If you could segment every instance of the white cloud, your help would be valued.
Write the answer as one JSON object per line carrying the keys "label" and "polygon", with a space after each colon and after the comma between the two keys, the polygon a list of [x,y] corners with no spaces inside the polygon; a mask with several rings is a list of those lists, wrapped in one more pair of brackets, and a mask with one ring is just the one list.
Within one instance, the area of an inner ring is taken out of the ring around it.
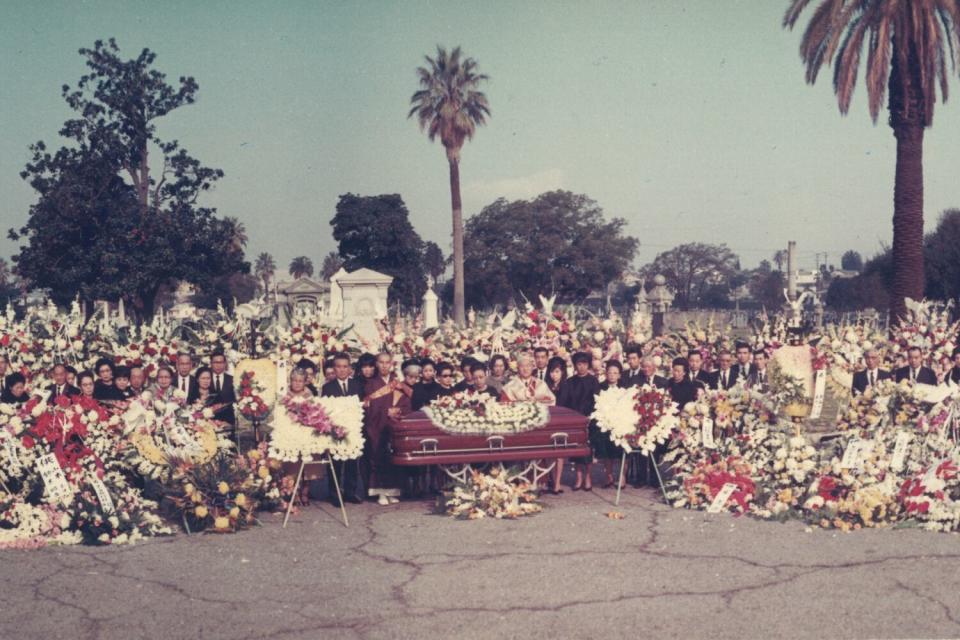
{"label": "white cloud", "polygon": [[467,182],[463,187],[464,197],[483,206],[501,197],[511,200],[534,198],[542,193],[562,188],[563,178],[562,169],[549,169],[525,176],[505,178],[493,180]]}

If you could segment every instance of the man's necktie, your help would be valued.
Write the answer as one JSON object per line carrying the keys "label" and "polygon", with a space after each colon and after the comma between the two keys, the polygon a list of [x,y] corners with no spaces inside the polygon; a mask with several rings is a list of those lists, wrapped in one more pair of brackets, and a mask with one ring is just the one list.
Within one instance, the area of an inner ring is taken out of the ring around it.
{"label": "man's necktie", "polygon": [[347,385],[346,381],[341,381],[341,385],[342,393],[345,397],[347,394]]}

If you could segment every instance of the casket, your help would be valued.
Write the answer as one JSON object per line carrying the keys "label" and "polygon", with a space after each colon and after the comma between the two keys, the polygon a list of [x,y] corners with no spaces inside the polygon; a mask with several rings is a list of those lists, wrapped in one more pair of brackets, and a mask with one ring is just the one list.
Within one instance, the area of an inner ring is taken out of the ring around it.
{"label": "casket", "polygon": [[390,426],[391,462],[401,466],[436,465],[517,461],[549,458],[590,456],[591,452],[588,436],[588,418],[572,410],[558,407],[549,407],[550,420],[542,427],[521,433],[497,435],[475,435],[451,434],[435,426],[423,412],[412,412],[401,421]]}

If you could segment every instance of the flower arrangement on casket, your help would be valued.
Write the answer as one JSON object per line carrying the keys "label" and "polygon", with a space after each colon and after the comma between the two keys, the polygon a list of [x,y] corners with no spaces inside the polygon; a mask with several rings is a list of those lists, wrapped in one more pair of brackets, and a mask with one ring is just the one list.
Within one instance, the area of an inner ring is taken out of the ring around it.
{"label": "flower arrangement on casket", "polygon": [[436,399],[422,410],[436,427],[448,433],[463,435],[488,435],[521,433],[541,427],[549,422],[549,410],[545,405],[535,402],[501,403],[486,394],[477,394],[469,392],[459,392],[449,396],[443,396]]}
{"label": "flower arrangement on casket", "polygon": [[236,408],[242,417],[251,422],[263,422],[268,418],[275,402],[276,372],[276,365],[271,359],[244,359],[234,368],[239,380],[236,392],[237,397]]}
{"label": "flower arrangement on casket", "polygon": [[363,423],[363,406],[357,397],[319,397],[305,398],[289,396],[278,403],[274,411],[273,429],[270,435],[269,456],[279,461],[294,462],[329,453],[334,460],[346,460],[358,458],[363,452],[364,439],[362,431]]}
{"label": "flower arrangement on casket", "polygon": [[678,408],[667,391],[648,385],[637,388],[610,388],[601,392],[596,399],[595,410],[591,417],[597,424],[601,431],[606,432],[614,443],[629,452],[636,448],[645,455],[650,454],[660,444],[667,441],[672,431],[679,426]]}
{"label": "flower arrangement on casket", "polygon": [[165,482],[169,480],[176,466],[180,464],[203,464],[213,459],[218,452],[231,449],[234,445],[226,434],[220,431],[218,425],[202,412],[197,412],[182,407],[179,403],[154,400],[148,392],[132,401],[123,415],[124,436],[131,445],[125,449],[127,465],[145,478]]}
{"label": "flower arrangement on casket", "polygon": [[472,471],[466,481],[457,483],[452,490],[445,492],[438,502],[440,510],[455,518],[473,520],[488,517],[499,519],[512,519],[537,513],[542,511],[542,506],[536,502],[536,487],[523,478],[517,478],[518,472],[513,469],[505,469],[501,466],[495,466],[487,473]]}

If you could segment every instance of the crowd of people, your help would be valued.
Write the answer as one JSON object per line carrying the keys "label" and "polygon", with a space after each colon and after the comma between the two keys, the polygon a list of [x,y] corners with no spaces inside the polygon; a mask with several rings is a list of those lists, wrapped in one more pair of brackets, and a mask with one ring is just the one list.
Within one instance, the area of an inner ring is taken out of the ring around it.
{"label": "crowd of people", "polygon": [[[730,389],[736,385],[763,390],[767,384],[767,354],[740,344],[735,352],[723,351],[717,355],[717,369],[707,371],[700,353],[674,359],[665,375],[660,375],[657,359],[643,354],[639,346],[627,348],[625,362],[610,360],[599,364],[587,352],[575,353],[568,361],[541,347],[519,355],[512,362],[506,354],[496,354],[483,360],[467,355],[459,363],[435,362],[430,359],[407,359],[397,366],[391,353],[363,354],[354,362],[343,353],[325,362],[320,372],[312,361],[301,360],[291,378],[290,394],[357,397],[365,404],[365,452],[360,460],[337,463],[345,500],[352,502],[373,499],[384,505],[396,502],[404,491],[418,491],[431,484],[432,473],[402,471],[390,466],[387,434],[390,423],[421,409],[438,398],[459,393],[486,396],[496,402],[529,401],[565,407],[587,416],[593,413],[596,395],[607,388],[651,385],[664,390],[682,407],[707,389]],[[621,452],[594,424],[590,428],[591,457],[572,460],[576,474],[571,490],[593,491],[591,465],[599,460],[605,472],[604,488],[615,487],[614,465]],[[554,494],[564,493],[560,482],[566,461],[560,459],[544,488]],[[313,382],[318,373],[324,377],[319,390]]]}
{"label": "crowd of people", "polygon": [[[517,356],[514,361],[502,353],[482,360],[467,355],[457,364],[426,359],[408,359],[398,365],[391,353],[363,354],[354,361],[346,354],[337,354],[320,364],[304,359],[299,361],[291,374],[287,393],[292,397],[355,396],[363,403],[365,450],[361,459],[336,463],[345,501],[357,503],[372,498],[385,505],[396,502],[404,492],[436,488],[436,475],[432,471],[410,472],[394,468],[389,461],[388,425],[442,397],[459,393],[484,396],[496,402],[528,401],[568,408],[588,417],[593,413],[597,395],[606,388],[651,386],[665,390],[681,408],[707,390],[727,390],[737,386],[766,392],[769,384],[767,353],[739,343],[734,351],[720,350],[713,358],[709,371],[699,351],[672,360],[667,371],[661,371],[656,358],[644,355],[639,346],[627,347],[624,360],[598,361],[586,352],[575,353],[568,361],[541,347]],[[173,367],[159,366],[151,384],[142,367],[116,366],[110,358],[99,359],[92,370],[78,371],[67,364],[56,364],[50,372],[51,383],[44,390],[52,400],[61,395],[85,397],[121,413],[131,400],[148,390],[158,400],[177,401],[196,408],[209,409],[219,426],[235,437],[237,396],[225,353],[216,352],[201,367],[190,353],[178,353]],[[880,355],[875,349],[865,352],[863,368],[852,377],[854,396],[887,379],[906,380],[922,384],[960,384],[960,346],[953,353],[954,367],[941,379],[924,362],[920,348],[909,349],[905,365],[892,371],[880,369]],[[590,429],[591,457],[572,460],[575,473],[572,491],[592,491],[591,464],[602,463],[606,488],[615,487],[614,464],[622,452],[593,424]],[[25,403],[32,395],[22,374],[9,371],[8,359],[0,354],[0,403]],[[559,460],[544,488],[554,494],[562,493],[561,478],[566,461]],[[333,485],[328,479],[330,500],[334,499]],[[307,485],[301,498],[306,501],[311,487]]]}

